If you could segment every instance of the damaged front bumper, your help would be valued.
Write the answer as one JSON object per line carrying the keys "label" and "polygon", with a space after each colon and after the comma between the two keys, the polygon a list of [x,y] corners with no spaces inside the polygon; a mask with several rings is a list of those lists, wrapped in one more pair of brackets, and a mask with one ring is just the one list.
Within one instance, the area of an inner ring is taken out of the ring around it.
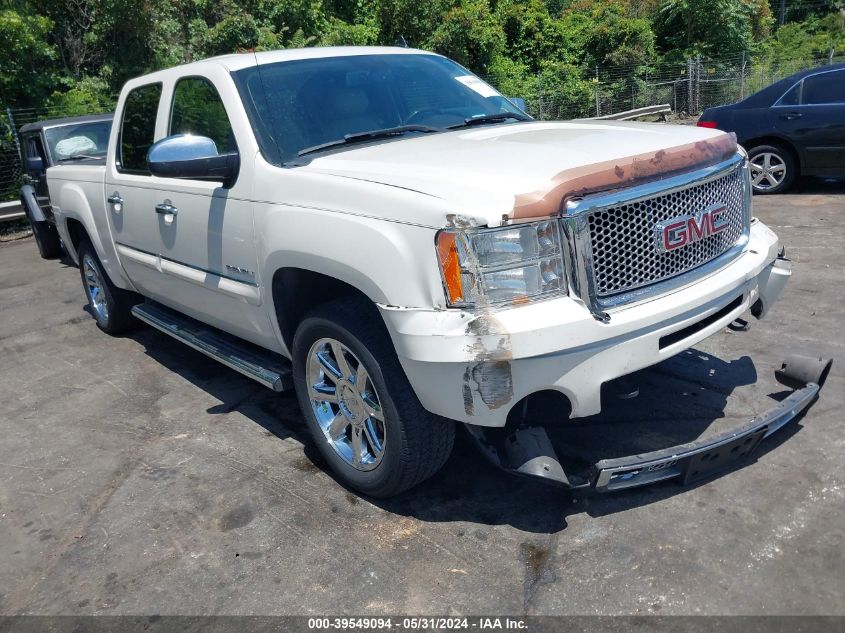
{"label": "damaged front bumper", "polygon": [[496,435],[496,431],[468,425],[468,429],[485,456],[497,466],[514,474],[531,477],[569,489],[596,492],[605,492],[637,487],[671,479],[687,484],[710,476],[750,458],[762,441],[802,414],[817,398],[832,365],[832,360],[791,355],[775,373],[777,381],[795,390],[773,408],[742,426],[711,438],[640,454],[597,461],[587,472],[573,473],[565,472],[543,427],[521,428],[506,436]]}

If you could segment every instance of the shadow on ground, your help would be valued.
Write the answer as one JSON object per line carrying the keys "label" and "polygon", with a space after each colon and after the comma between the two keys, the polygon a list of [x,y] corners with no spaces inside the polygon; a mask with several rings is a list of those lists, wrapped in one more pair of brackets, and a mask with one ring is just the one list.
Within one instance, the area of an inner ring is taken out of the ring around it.
{"label": "shadow on ground", "polygon": [[812,195],[813,194],[842,194],[845,189],[845,178],[841,178],[827,177],[823,178],[817,177],[803,177],[798,179],[788,192],[790,194]]}
{"label": "shadow on ground", "polygon": [[[633,375],[641,393],[635,400],[621,400],[606,396],[602,414],[579,420],[557,420],[549,431],[561,458],[574,466],[591,464],[600,459],[641,453],[696,440],[750,420],[748,395],[738,398],[747,415],[729,414],[729,399],[737,389],[755,384],[759,378],[753,362],[747,355],[728,361],[694,349]],[[461,429],[452,456],[439,474],[396,499],[369,501],[389,512],[427,522],[465,521],[485,525],[510,525],[526,532],[552,534],[565,529],[567,514],[586,512],[592,516],[601,516],[660,501],[689,489],[670,482],[632,491],[590,497],[574,496],[565,490],[504,473],[488,463]],[[239,412],[280,439],[292,438],[302,444],[305,456],[315,467],[327,470],[308,433],[294,395],[273,393],[187,347],[173,344],[168,337],[146,327],[128,335],[142,345],[150,357],[221,401],[207,413]],[[798,427],[794,425],[765,442],[756,455],[757,459],[789,437]],[[770,393],[758,410],[774,405],[780,393]]]}

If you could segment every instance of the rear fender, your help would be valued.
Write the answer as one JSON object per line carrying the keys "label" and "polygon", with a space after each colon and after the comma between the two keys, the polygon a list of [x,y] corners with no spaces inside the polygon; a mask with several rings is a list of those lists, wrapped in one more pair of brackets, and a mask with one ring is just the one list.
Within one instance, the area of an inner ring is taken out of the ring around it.
{"label": "rear fender", "polygon": [[[107,218],[103,209],[98,211],[92,207],[82,185],[92,186],[94,183],[80,183],[62,180],[50,185],[50,190],[57,227],[69,254],[75,263],[79,264],[77,241],[73,240],[68,227],[68,220],[74,220],[79,222],[95,250],[105,271],[114,285],[122,289],[135,290],[121,265],[111,237]],[[102,196],[102,185],[98,183],[98,198]],[[54,184],[59,184],[57,192]]]}

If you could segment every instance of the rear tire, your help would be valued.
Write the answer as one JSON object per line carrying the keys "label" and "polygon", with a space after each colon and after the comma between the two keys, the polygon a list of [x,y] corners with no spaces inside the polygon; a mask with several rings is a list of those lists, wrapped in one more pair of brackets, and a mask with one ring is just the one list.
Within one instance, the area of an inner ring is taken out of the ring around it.
{"label": "rear tire", "polygon": [[748,153],[749,157],[753,192],[757,194],[766,195],[782,193],[790,187],[797,176],[798,164],[792,152],[786,148],[778,145],[761,145],[751,148]]}
{"label": "rear tire", "polygon": [[99,328],[110,335],[120,334],[133,327],[137,323],[131,314],[131,307],[141,300],[137,294],[116,287],[107,276],[92,245],[87,239],[82,239],[77,249],[80,265],[81,278],[88,302],[89,311],[95,319]]}
{"label": "rear tire", "polygon": [[307,315],[296,330],[292,351],[295,388],[300,406],[312,436],[320,452],[338,478],[349,487],[372,497],[386,498],[403,492],[435,474],[449,458],[454,440],[454,423],[425,410],[414,393],[398,360],[389,335],[372,303],[357,298],[332,302],[318,307]]}

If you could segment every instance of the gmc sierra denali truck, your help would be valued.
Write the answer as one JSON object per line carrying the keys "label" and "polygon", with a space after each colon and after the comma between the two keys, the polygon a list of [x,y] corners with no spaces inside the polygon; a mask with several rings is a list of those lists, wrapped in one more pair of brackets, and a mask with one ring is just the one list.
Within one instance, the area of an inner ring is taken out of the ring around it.
{"label": "gmc sierra denali truck", "polygon": [[368,495],[389,497],[435,474],[451,453],[456,423],[464,423],[487,457],[508,470],[575,488],[610,490],[675,477],[688,481],[751,452],[758,442],[804,410],[815,399],[830,362],[792,360],[780,372],[796,391],[775,409],[726,435],[645,455],[599,462],[587,473],[564,473],[542,428],[520,417],[534,402],[545,404],[549,421],[599,413],[601,385],[664,360],[720,330],[748,309],[759,318],[768,312],[792,271],[771,230],[752,217],[748,159],[729,134],[710,129],[627,123],[535,121],[486,83],[443,56],[412,49],[353,47],[277,51],[224,56],[153,73],[127,82],[120,95],[104,166],[65,163],[47,170],[58,231],[80,269],[91,312],[102,331],[118,334],[137,318],[277,391],[294,387],[307,424],[326,461],[344,483]]}

